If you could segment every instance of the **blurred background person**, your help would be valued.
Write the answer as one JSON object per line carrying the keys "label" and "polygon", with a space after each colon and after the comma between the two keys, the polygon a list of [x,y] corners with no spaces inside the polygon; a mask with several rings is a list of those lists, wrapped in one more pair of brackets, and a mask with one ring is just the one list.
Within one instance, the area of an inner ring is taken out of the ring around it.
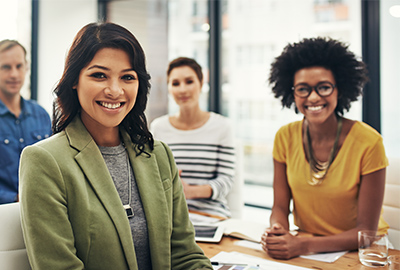
{"label": "blurred background person", "polygon": [[18,201],[18,170],[20,155],[23,148],[27,146],[50,136],[51,134],[51,121],[47,112],[33,100],[26,100],[19,94],[24,83],[28,68],[26,58],[26,50],[17,40],[0,40],[0,204],[9,203]]}
{"label": "blurred background person", "polygon": [[[293,108],[304,115],[303,120],[290,123],[282,127],[276,134],[273,151],[274,173],[274,203],[270,220],[271,226],[262,237],[262,244],[265,251],[274,258],[287,259],[303,254],[358,249],[357,232],[362,229],[377,230],[382,233],[387,233],[388,226],[381,216],[385,184],[385,173],[388,162],[386,157],[381,135],[371,127],[363,122],[351,120],[343,117],[344,111],[348,111],[352,102],[360,96],[363,87],[368,80],[366,65],[351,52],[345,44],[329,38],[310,38],[286,46],[281,54],[272,64],[269,80],[276,98],[280,98],[283,106]],[[293,213],[295,223],[301,231],[313,234],[315,237],[295,237],[290,234],[288,218],[291,199],[294,206]]]}
{"label": "blurred background person", "polygon": [[193,58],[180,57],[170,62],[167,72],[168,91],[179,107],[179,111],[174,115],[165,115],[156,119],[151,123],[150,130],[155,138],[167,143],[172,151],[179,169],[189,210],[210,214],[225,218],[231,216],[226,198],[233,184],[235,160],[233,135],[230,121],[225,117],[215,113],[202,110],[199,104],[199,99],[203,83],[203,75],[201,67]]}
{"label": "blurred background person", "polygon": [[166,144],[154,140],[148,129],[145,111],[150,86],[143,49],[131,32],[121,26],[111,23],[91,23],[82,28],[76,36],[67,56],[64,72],[54,92],[56,97],[53,116],[54,136],[24,149],[21,156],[20,174],[21,178],[21,216],[25,242],[32,269],[212,269],[210,262],[195,241],[195,233],[189,217],[182,186],[172,154]]}

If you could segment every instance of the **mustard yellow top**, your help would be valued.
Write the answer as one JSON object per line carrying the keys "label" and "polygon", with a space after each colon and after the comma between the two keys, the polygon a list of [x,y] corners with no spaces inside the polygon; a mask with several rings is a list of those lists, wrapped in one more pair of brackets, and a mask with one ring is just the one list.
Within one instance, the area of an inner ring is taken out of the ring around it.
{"label": "mustard yellow top", "polygon": [[[334,235],[356,227],[357,213],[357,201],[361,176],[380,170],[388,166],[388,161],[386,157],[381,135],[370,126],[362,122],[355,122],[333,162],[321,185],[311,186],[307,182],[310,177],[310,169],[302,143],[302,120],[291,123],[280,128],[275,137],[273,156],[276,161],[286,164],[288,182],[291,189],[294,205],[294,222],[301,230],[320,235]],[[381,215],[378,227],[380,232],[386,232],[389,227]]]}

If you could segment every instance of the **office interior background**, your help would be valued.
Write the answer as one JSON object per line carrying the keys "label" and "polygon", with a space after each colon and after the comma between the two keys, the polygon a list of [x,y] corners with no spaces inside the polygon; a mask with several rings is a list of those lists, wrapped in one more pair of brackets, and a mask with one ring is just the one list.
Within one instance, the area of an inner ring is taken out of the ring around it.
{"label": "office interior background", "polygon": [[22,93],[25,98],[36,99],[51,115],[53,97],[52,92],[62,73],[65,57],[75,35],[80,28],[89,22],[105,20],[121,24],[133,32],[145,50],[152,86],[146,113],[150,124],[154,118],[167,113],[175,113],[178,108],[168,95],[166,79],[166,69],[169,61],[179,56],[193,57],[202,65],[205,78],[201,99],[202,108],[220,113],[230,118],[234,126],[237,151],[241,158],[239,166],[244,183],[245,214],[257,209],[266,215],[257,215],[257,221],[268,222],[268,214],[273,202],[272,185],[273,174],[272,161],[272,150],[275,133],[284,124],[301,119],[301,115],[296,115],[293,109],[283,109],[279,100],[275,99],[267,82],[271,63],[287,43],[298,41],[305,37],[328,36],[348,43],[351,50],[368,64],[371,80],[365,88],[363,97],[352,105],[350,112],[345,113],[345,117],[367,122],[382,134],[388,157],[400,157],[400,108],[398,104],[400,99],[400,0],[90,0],[0,0],[0,38],[18,39],[27,49],[30,71]]}

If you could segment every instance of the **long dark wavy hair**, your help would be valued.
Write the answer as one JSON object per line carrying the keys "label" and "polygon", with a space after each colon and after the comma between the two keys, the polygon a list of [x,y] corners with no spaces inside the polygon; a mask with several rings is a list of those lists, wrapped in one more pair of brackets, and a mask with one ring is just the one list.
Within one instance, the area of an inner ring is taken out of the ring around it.
{"label": "long dark wavy hair", "polygon": [[[365,84],[369,80],[368,73],[365,63],[357,59],[354,53],[348,50],[348,45],[330,38],[320,37],[315,38],[306,38],[297,43],[289,44],[285,47],[281,55],[277,57],[271,66],[269,82],[272,86],[272,90],[276,97],[281,99],[282,106],[290,108],[294,102],[294,94],[292,88],[295,74],[298,70],[309,67],[323,67],[329,70],[333,73],[338,91],[338,102],[334,112],[339,115],[343,115],[344,110],[349,110],[351,102],[356,101],[358,97],[362,94],[362,90]],[[295,108],[296,113],[299,111]]]}
{"label": "long dark wavy hair", "polygon": [[152,150],[154,145],[154,139],[147,126],[147,121],[144,112],[146,108],[150,86],[150,76],[147,72],[145,62],[145,54],[140,44],[131,32],[119,25],[107,22],[105,23],[91,23],[83,27],[76,35],[67,56],[63,74],[58,84],[54,90],[56,98],[53,104],[53,114],[52,129],[54,134],[63,131],[80,111],[81,107],[78,98],[77,91],[72,88],[78,84],[80,71],[93,59],[95,55],[100,49],[107,48],[122,49],[129,55],[131,64],[139,79],[139,86],[135,104],[131,111],[129,112],[120,125],[124,127],[129,134],[133,143],[137,144],[138,154],[147,153],[144,150],[147,143]]}

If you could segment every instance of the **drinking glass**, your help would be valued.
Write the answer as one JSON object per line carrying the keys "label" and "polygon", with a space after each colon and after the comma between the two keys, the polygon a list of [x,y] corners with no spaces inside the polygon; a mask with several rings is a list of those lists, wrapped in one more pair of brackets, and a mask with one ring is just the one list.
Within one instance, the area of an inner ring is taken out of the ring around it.
{"label": "drinking glass", "polygon": [[385,266],[387,262],[388,250],[388,238],[387,234],[380,234],[376,231],[364,230],[358,231],[358,236],[359,258],[361,263],[366,266],[371,267],[378,267]]}
{"label": "drinking glass", "polygon": [[391,270],[400,270],[400,255],[392,255],[388,257],[388,269]]}

